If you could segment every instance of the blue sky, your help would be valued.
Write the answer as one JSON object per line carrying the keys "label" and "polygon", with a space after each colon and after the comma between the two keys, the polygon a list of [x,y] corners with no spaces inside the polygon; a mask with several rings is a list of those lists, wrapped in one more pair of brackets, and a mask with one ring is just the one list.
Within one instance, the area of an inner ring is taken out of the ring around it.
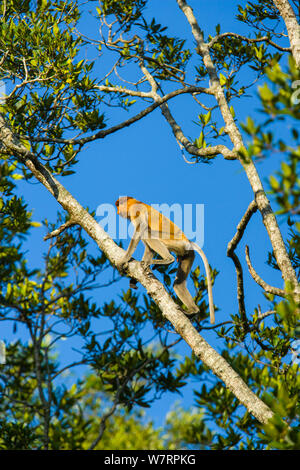
{"label": "blue sky", "polygon": [[[130,195],[148,203],[205,204],[204,248],[210,264],[220,271],[213,290],[215,303],[220,309],[216,314],[216,323],[230,319],[230,314],[237,312],[236,278],[234,264],[226,255],[227,245],[235,233],[236,227],[253,197],[252,190],[239,162],[226,161],[220,155],[210,164],[189,165],[185,162],[169,126],[157,108],[153,113],[130,127],[99,141],[91,143],[82,153],[74,175],[65,178],[61,181],[81,204],[95,210],[101,203],[113,203],[121,195]],[[252,262],[258,273],[271,285],[282,286],[281,276],[266,265],[267,252],[272,249],[259,214],[255,214],[250,222],[238,252],[244,267],[245,298],[248,315],[259,302],[263,311],[268,309],[268,304],[260,294],[260,290],[248,273],[244,260],[244,245],[249,243]],[[215,26],[220,22],[223,31],[242,32],[243,26],[235,20],[236,5],[246,2],[231,0],[190,0],[205,36],[215,33]],[[161,24],[169,26],[169,33],[188,38],[190,45],[194,48],[189,26],[174,0],[151,0],[148,17],[154,16]],[[57,210],[61,209],[46,189],[39,184],[20,183],[19,188],[33,213],[33,220],[40,221],[46,218],[50,221],[55,220]],[[199,136],[199,129],[193,122],[201,111],[190,98],[182,96],[169,103],[170,108],[187,136],[193,139]],[[31,264],[40,266],[41,254],[48,246],[43,240],[44,228],[34,228],[27,246]],[[244,122],[247,116],[257,117],[258,102],[256,96],[256,88],[252,88],[251,96],[236,104],[236,117],[239,122]],[[151,415],[158,424],[170,408],[170,404],[179,397],[165,397],[151,409]],[[263,181],[279,167],[280,162],[276,156],[271,160],[262,161],[256,166]],[[128,288],[128,279],[125,278],[115,287],[100,290],[95,296],[99,303],[110,299],[121,287]],[[106,110],[107,124],[111,126],[130,116],[124,111],[113,108]],[[184,406],[192,404],[192,388],[197,388],[197,383],[182,391]],[[204,332],[203,337],[218,350],[221,345],[214,332]],[[82,26],[89,32],[95,25],[95,20]],[[99,73],[105,74],[105,60],[99,63]],[[7,339],[17,339],[11,331],[7,331]],[[199,264],[203,273],[203,264],[198,256],[194,265]],[[182,352],[188,352],[188,347],[184,347]],[[141,285],[138,292],[143,293]],[[129,112],[135,113],[135,108]]]}

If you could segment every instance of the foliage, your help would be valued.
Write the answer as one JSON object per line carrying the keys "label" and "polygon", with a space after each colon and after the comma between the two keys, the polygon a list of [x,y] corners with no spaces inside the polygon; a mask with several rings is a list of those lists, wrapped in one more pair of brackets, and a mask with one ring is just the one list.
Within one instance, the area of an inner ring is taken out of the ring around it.
{"label": "foliage", "polygon": [[70,166],[76,164],[76,156],[82,146],[71,143],[60,143],[65,134],[78,136],[105,127],[103,114],[99,110],[101,106],[101,99],[95,89],[91,73],[94,64],[81,58],[81,51],[85,41],[75,35],[75,29],[80,17],[76,1],[39,2],[36,7],[24,12],[23,4],[11,0],[2,4],[4,15],[0,24],[0,50],[5,51],[4,64],[0,71],[0,81],[13,77],[13,85],[0,109],[8,119],[13,130],[25,138],[23,143],[36,152],[37,156],[57,173],[64,175],[71,174]]}
{"label": "foliage", "polygon": [[[138,305],[137,298],[129,291],[122,293],[120,305],[113,301],[99,308],[86,294],[96,287],[101,287],[96,281],[101,273],[102,277],[109,264],[104,256],[87,255],[87,244],[78,229],[64,233],[50,244],[44,260],[44,269],[28,270],[26,261],[18,246],[13,249],[3,248],[5,263],[0,302],[0,320],[12,323],[16,334],[18,328],[24,340],[7,345],[6,364],[1,366],[0,382],[2,427],[1,447],[9,449],[24,448],[78,449],[92,445],[94,435],[103,425],[103,432],[111,415],[117,413],[116,421],[108,426],[143,426],[144,436],[150,447],[158,443],[158,432],[151,432],[152,424],[143,425],[137,417],[127,415],[135,407],[148,407],[165,392],[177,392],[185,383],[186,371],[176,371],[177,360],[171,352],[172,344],[168,341],[169,334],[156,309],[156,331],[146,334],[151,316],[155,313],[154,304],[148,311]],[[97,375],[74,383],[68,388],[65,384],[65,372],[80,364]],[[64,349],[62,341],[71,342],[74,336],[82,345],[81,352],[77,352],[77,359],[73,353],[64,365],[57,356],[56,345]],[[3,231],[7,232],[6,238],[12,241],[30,228],[30,214],[27,214],[27,226],[15,224],[5,225],[5,218],[2,219]],[[108,444],[107,437],[104,441],[108,447],[117,444],[129,449],[131,445],[142,445],[124,438],[123,430]],[[102,324],[98,333],[95,324],[97,319]],[[11,208],[10,200],[7,201],[4,213]],[[116,413],[121,405],[125,411]],[[12,211],[10,223],[15,215]]]}
{"label": "foliage", "polygon": [[[44,448],[45,440],[43,418],[43,407],[36,391],[37,386],[36,382],[32,347],[18,343],[8,348],[7,360],[11,366],[5,370],[5,376],[11,375],[6,387],[1,386],[2,394],[0,420],[1,435],[0,440],[0,450],[35,449]],[[49,432],[50,450],[61,450],[88,449],[99,434],[99,424],[109,402],[98,378],[92,375],[74,381],[74,377],[66,375],[63,381],[56,385],[52,384],[51,391],[53,400],[51,407],[51,423]],[[142,413],[129,413],[117,411],[113,420],[109,420],[102,440],[95,449],[119,449],[158,448],[162,445],[162,441],[159,437],[159,430],[154,429],[152,423],[146,423]],[[54,371],[56,361],[54,357],[49,360]],[[4,373],[0,380],[3,384]],[[41,371],[44,375],[44,364]]]}

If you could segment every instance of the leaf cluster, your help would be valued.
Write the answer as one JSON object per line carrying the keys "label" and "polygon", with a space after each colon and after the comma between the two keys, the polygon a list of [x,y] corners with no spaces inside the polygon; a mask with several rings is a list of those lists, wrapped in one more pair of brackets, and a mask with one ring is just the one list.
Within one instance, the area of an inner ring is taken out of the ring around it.
{"label": "leaf cluster", "polygon": [[91,76],[94,63],[82,58],[82,49],[85,43],[81,37],[75,35],[75,28],[81,17],[75,1],[42,2],[42,8],[38,5],[25,13],[15,8],[15,2],[9,0],[0,21],[0,47],[3,57],[0,73],[0,79],[8,83],[6,97],[1,104],[1,112],[9,119],[12,130],[23,137],[23,144],[34,152],[59,174],[70,174],[68,167],[76,162],[76,156],[81,147],[70,142],[64,143],[59,140],[86,134],[105,127],[104,116],[99,109],[101,104],[101,98],[94,87],[95,83]]}

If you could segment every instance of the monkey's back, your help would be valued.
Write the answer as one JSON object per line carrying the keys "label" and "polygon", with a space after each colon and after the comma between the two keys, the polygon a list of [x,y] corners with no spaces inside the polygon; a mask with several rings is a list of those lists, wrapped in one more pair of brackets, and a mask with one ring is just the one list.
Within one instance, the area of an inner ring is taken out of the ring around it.
{"label": "monkey's back", "polygon": [[139,224],[146,225],[147,229],[144,233],[142,238],[160,239],[164,241],[165,245],[172,251],[176,251],[177,253],[182,245],[182,241],[189,243],[189,241],[181,229],[167,217],[160,212],[149,205],[141,202],[133,198],[128,199],[129,212],[129,216],[134,225],[138,226]]}
{"label": "monkey's back", "polygon": [[189,241],[181,229],[174,223],[164,215],[160,212],[150,206],[147,205],[148,219],[148,226],[150,229],[148,232],[148,236],[153,239],[161,239],[170,251],[174,251],[179,254],[179,252],[183,249],[182,245],[182,241],[189,243]]}

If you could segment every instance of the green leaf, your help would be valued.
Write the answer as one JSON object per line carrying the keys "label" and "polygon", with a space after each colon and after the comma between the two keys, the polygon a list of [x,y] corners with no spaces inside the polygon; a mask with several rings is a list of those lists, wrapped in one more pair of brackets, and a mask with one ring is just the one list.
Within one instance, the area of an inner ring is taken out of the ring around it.
{"label": "green leaf", "polygon": [[15,180],[20,180],[24,178],[24,175],[15,173],[16,174],[12,174],[11,177]]}
{"label": "green leaf", "polygon": [[271,186],[273,190],[278,190],[280,188],[280,184],[276,178],[272,175],[271,175],[269,179],[270,183]]}
{"label": "green leaf", "polygon": [[220,72],[219,78],[221,86],[222,86],[226,85],[227,81],[227,78],[221,73]]}
{"label": "green leaf", "polygon": [[59,32],[60,31],[57,23],[56,22],[53,26],[53,32],[54,36],[57,36]]}
{"label": "green leaf", "polygon": [[259,93],[260,96],[262,100],[269,101],[273,99],[274,98],[274,94],[272,92],[269,88],[266,82],[263,86],[258,87]]}

